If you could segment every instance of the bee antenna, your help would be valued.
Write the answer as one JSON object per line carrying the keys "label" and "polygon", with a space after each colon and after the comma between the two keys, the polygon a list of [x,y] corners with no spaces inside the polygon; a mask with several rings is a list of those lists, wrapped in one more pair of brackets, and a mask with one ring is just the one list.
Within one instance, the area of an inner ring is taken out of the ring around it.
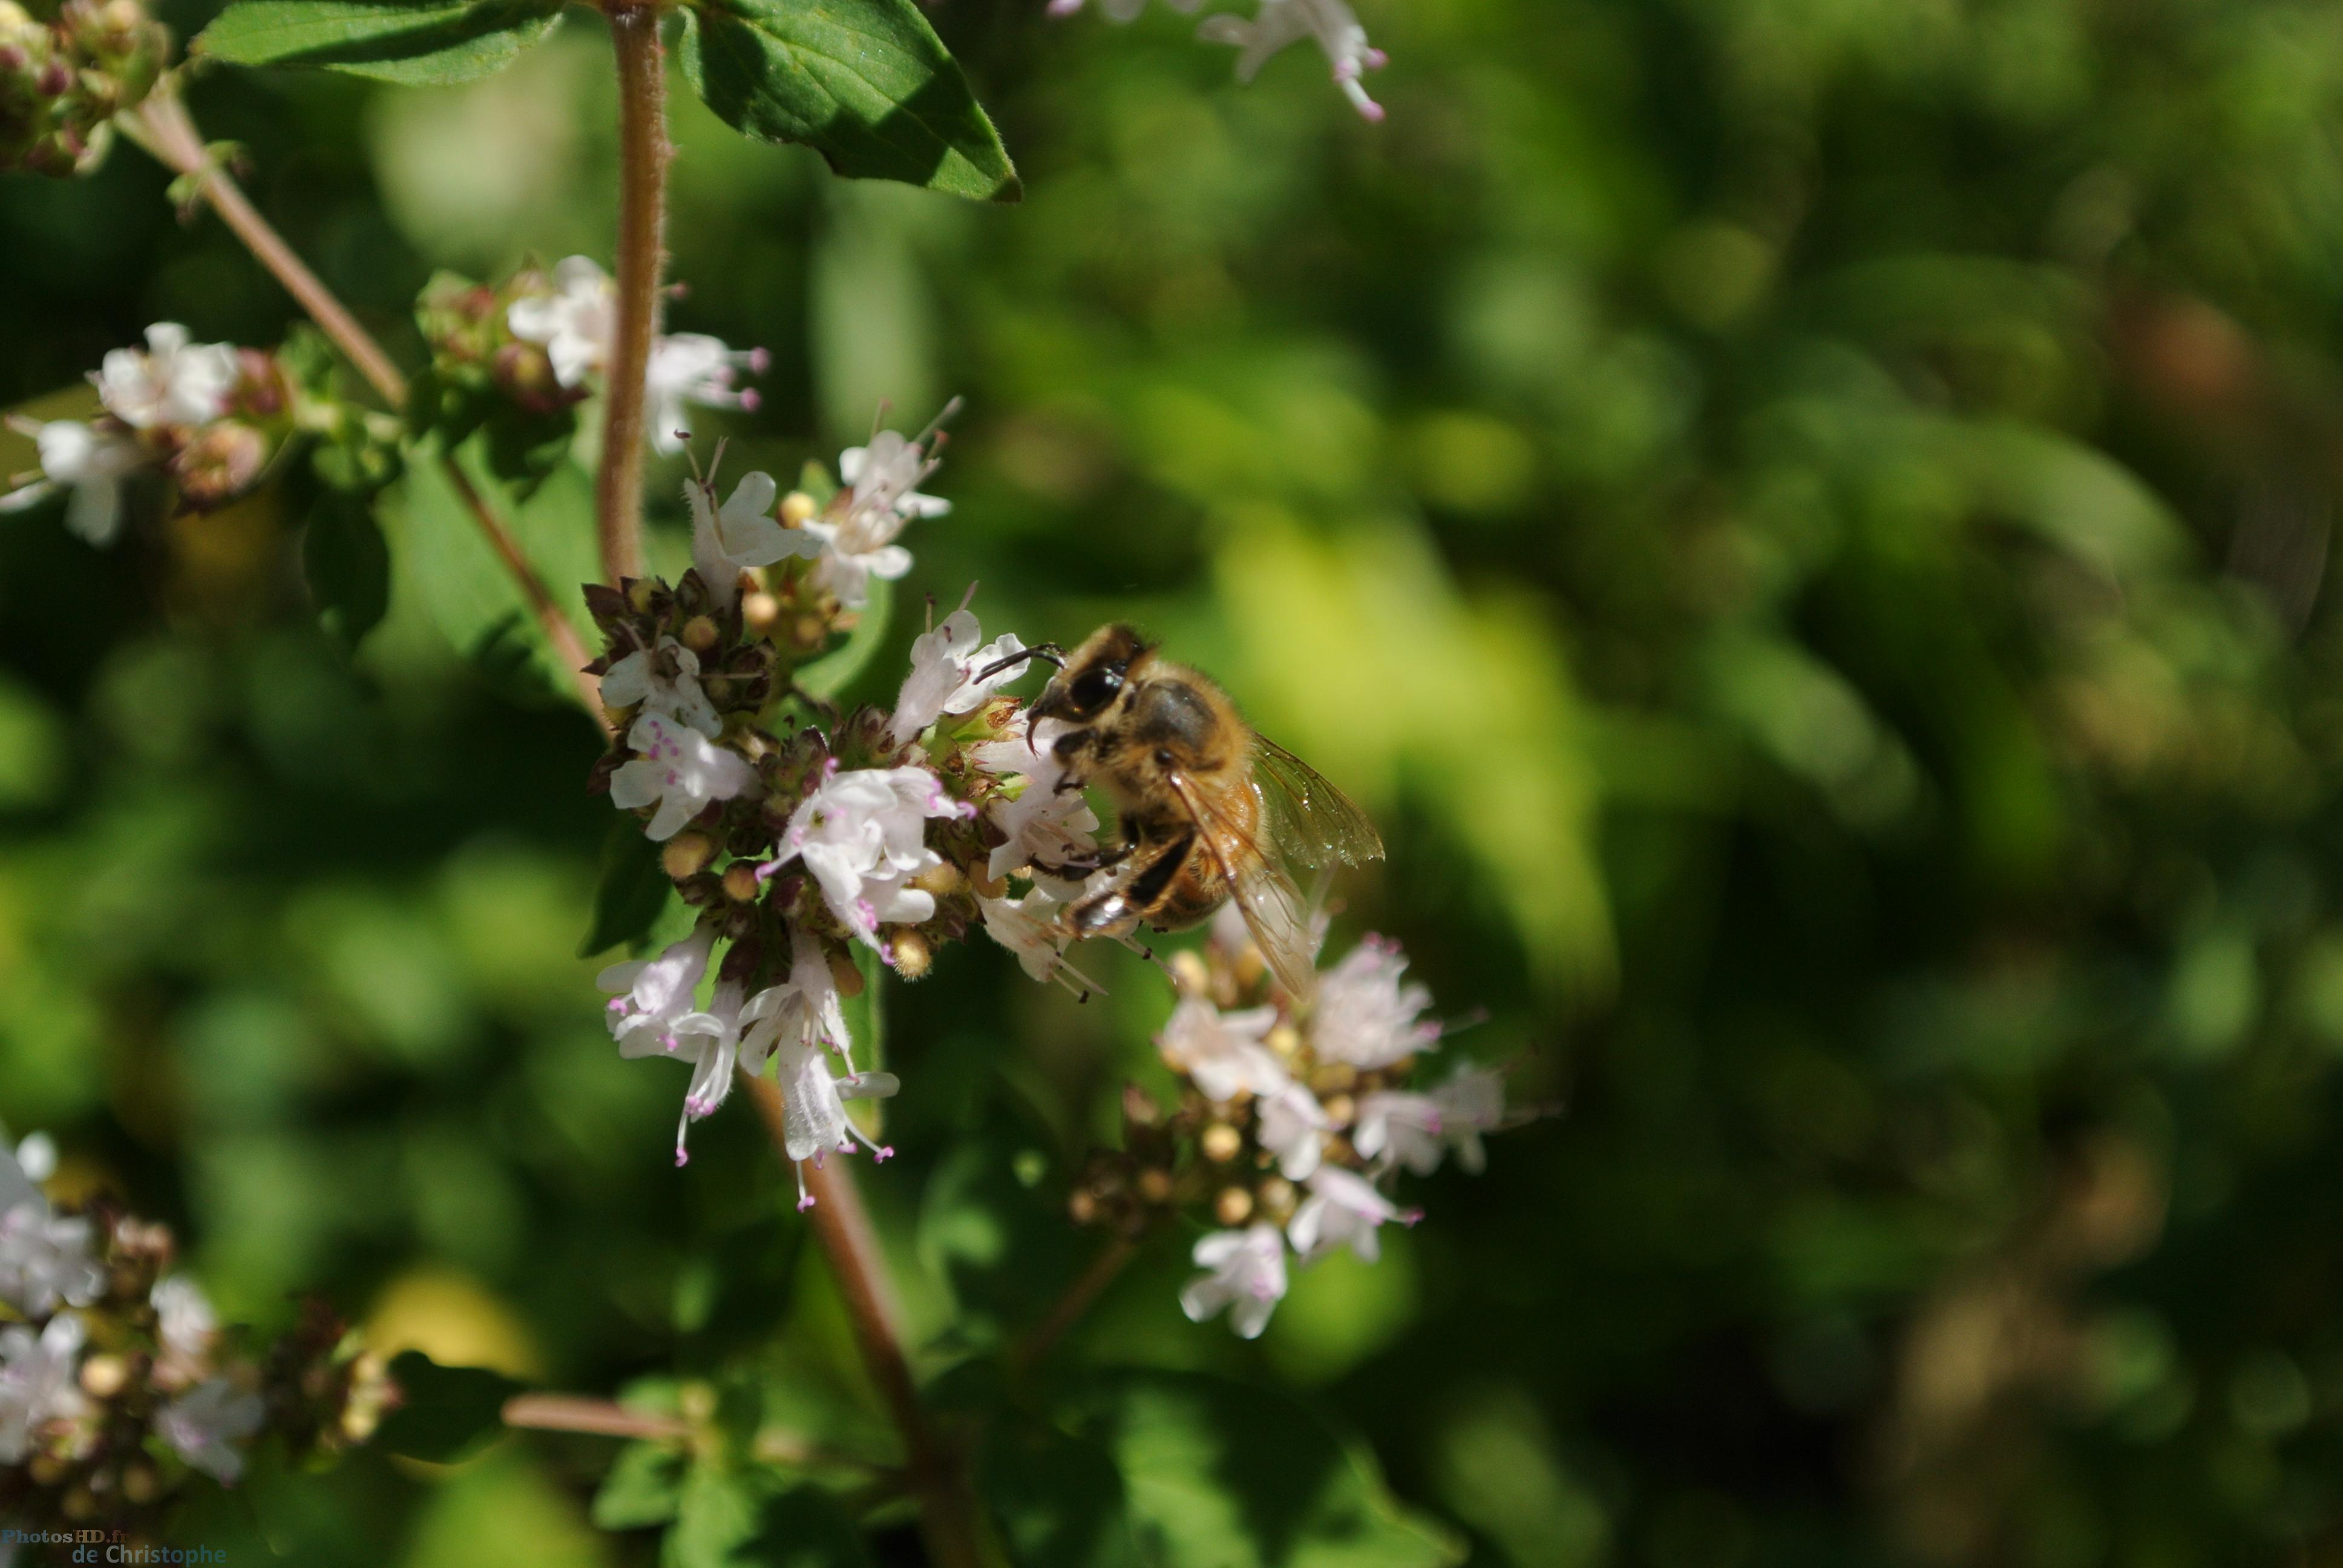
{"label": "bee antenna", "polygon": [[1061,651],[1053,644],[1043,644],[1006,656],[980,670],[972,678],[981,680],[1019,664],[1038,660],[1063,668]]}

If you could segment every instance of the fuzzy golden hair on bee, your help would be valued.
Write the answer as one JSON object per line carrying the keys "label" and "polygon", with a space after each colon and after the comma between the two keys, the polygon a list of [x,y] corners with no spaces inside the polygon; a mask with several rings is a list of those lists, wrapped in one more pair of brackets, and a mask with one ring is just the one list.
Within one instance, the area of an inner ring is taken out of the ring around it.
{"label": "fuzzy golden hair on bee", "polygon": [[1073,935],[1126,937],[1142,924],[1166,930],[1194,925],[1233,899],[1278,981],[1298,1000],[1308,998],[1315,982],[1312,914],[1285,862],[1314,866],[1379,859],[1383,849],[1373,826],[1341,791],[1289,752],[1256,734],[1218,683],[1200,672],[1163,658],[1133,628],[1118,622],[1101,628],[1067,656],[1031,709],[1031,734],[1046,719],[1059,724],[1050,744],[1070,787],[1094,786],[1113,802],[1120,819],[1120,840],[1067,873],[1102,873],[1103,882],[1068,907],[1064,923]]}

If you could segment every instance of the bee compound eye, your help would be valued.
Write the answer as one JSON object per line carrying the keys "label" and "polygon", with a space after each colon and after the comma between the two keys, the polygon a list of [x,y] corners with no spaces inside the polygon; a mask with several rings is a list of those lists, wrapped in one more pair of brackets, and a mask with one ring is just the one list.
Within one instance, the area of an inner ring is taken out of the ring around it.
{"label": "bee compound eye", "polygon": [[1069,694],[1080,710],[1088,713],[1102,707],[1121,689],[1122,678],[1120,671],[1108,668],[1094,668],[1082,673],[1071,684]]}

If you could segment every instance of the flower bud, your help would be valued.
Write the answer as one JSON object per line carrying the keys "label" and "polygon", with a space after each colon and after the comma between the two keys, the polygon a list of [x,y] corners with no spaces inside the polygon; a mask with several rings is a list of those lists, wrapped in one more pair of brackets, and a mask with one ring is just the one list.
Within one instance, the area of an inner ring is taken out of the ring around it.
{"label": "flower bud", "polygon": [[1217,1163],[1225,1163],[1236,1158],[1242,1146],[1242,1135],[1233,1127],[1224,1122],[1215,1122],[1205,1129],[1200,1139],[1199,1147],[1206,1158]]}
{"label": "flower bud", "polygon": [[1151,1167],[1142,1171],[1137,1178],[1136,1186],[1139,1196],[1149,1204],[1161,1204],[1169,1201],[1173,1193],[1174,1184],[1171,1172],[1159,1167]]}
{"label": "flower bud", "polygon": [[723,875],[722,885],[726,897],[737,903],[752,903],[761,890],[755,865],[748,860],[739,860],[728,867]]}
{"label": "flower bud", "polygon": [[1068,1202],[1069,1218],[1078,1225],[1090,1225],[1099,1218],[1099,1201],[1089,1191],[1078,1190],[1070,1195]]}
{"label": "flower bud", "polygon": [[678,834],[668,841],[662,851],[662,865],[670,879],[679,882],[694,876],[705,869],[715,855],[717,846],[709,835],[695,830],[688,830]]}
{"label": "flower bud", "polygon": [[1290,1024],[1282,1022],[1269,1031],[1265,1042],[1272,1050],[1282,1059],[1291,1060],[1301,1048],[1302,1040],[1298,1031]]}
{"label": "flower bud", "polygon": [[124,1497],[134,1505],[143,1506],[155,1501],[161,1492],[160,1475],[153,1466],[143,1462],[134,1462],[124,1470],[122,1483]]}
{"label": "flower bud", "polygon": [[1210,973],[1203,959],[1192,950],[1184,950],[1171,955],[1170,963],[1173,982],[1182,997],[1204,995],[1210,984]]}
{"label": "flower bud", "polygon": [[79,1377],[82,1387],[91,1397],[101,1400],[110,1399],[121,1392],[128,1380],[127,1367],[119,1355],[100,1353],[91,1355],[81,1365]]}
{"label": "flower bud", "polygon": [[769,632],[780,615],[780,601],[771,593],[759,590],[745,594],[742,598],[740,608],[744,623],[750,631],[760,635]]}
{"label": "flower bud", "polygon": [[913,929],[900,929],[890,940],[889,944],[892,966],[905,980],[917,980],[924,977],[932,967],[933,956],[932,949],[925,937]]}
{"label": "flower bud", "polygon": [[244,494],[257,481],[268,457],[269,444],[259,429],[237,420],[222,419],[202,428],[171,462],[171,469],[186,505],[198,512],[214,510]]}
{"label": "flower bud", "polygon": [[1214,1201],[1214,1213],[1220,1223],[1232,1228],[1243,1224],[1250,1217],[1254,1208],[1254,1199],[1252,1192],[1243,1188],[1232,1186],[1222,1191]]}
{"label": "flower bud", "polygon": [[719,629],[712,618],[703,614],[690,618],[682,629],[679,640],[695,653],[705,653],[715,647],[719,638]]}
{"label": "flower bud", "polygon": [[1281,1225],[1289,1220],[1296,1205],[1297,1193],[1293,1184],[1281,1177],[1273,1176],[1261,1183],[1256,1190],[1257,1199],[1264,1215]]}
{"label": "flower bud", "polygon": [[1336,1127],[1348,1127],[1355,1120],[1356,1109],[1352,1096],[1346,1093],[1338,1093],[1327,1097],[1322,1103],[1330,1124]]}
{"label": "flower bud", "polygon": [[925,870],[911,879],[910,886],[941,900],[959,893],[967,882],[960,868],[949,860],[938,866]]}
{"label": "flower bud", "polygon": [[799,528],[816,515],[818,508],[811,497],[803,491],[793,490],[784,497],[779,507],[779,518],[784,528]]}

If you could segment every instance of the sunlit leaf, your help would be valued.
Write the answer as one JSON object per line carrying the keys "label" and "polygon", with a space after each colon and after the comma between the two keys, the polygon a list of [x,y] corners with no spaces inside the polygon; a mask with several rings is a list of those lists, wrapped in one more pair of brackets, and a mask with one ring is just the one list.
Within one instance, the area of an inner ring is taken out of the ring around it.
{"label": "sunlit leaf", "polygon": [[683,65],[699,95],[727,123],[756,139],[809,146],[845,176],[890,179],[978,199],[1014,201],[1021,189],[998,135],[954,62],[912,0],[709,0],[687,12]]}
{"label": "sunlit leaf", "polygon": [[420,85],[444,85],[468,81],[496,72],[549,35],[560,19],[560,5],[539,0],[466,0],[462,3],[431,3],[427,0],[241,0],[223,12],[190,45],[191,54],[234,64],[322,67],[384,80]]}

